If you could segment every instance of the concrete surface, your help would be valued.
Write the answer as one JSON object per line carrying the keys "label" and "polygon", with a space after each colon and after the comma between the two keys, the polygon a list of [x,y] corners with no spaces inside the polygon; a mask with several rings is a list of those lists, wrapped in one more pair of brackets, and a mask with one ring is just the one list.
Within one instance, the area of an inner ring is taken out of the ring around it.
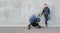
{"label": "concrete surface", "polygon": [[[43,9],[43,5],[45,2],[48,3],[49,8],[51,9],[51,14],[50,12],[51,16],[51,21],[49,22],[51,26],[51,24],[57,25],[55,24],[60,25],[60,3],[59,5],[60,1],[60,0],[0,0],[0,24],[6,25],[7,24],[11,24],[9,25],[14,24],[28,23],[29,21],[29,16],[30,18],[31,14],[34,14],[39,10],[41,13]],[[43,17],[42,17],[41,21],[42,20],[41,22],[44,22]]]}
{"label": "concrete surface", "polygon": [[0,27],[0,33],[60,33],[60,27],[54,27],[56,28],[52,27],[44,27],[40,29],[34,28],[30,28],[32,29],[28,30],[27,27]]}

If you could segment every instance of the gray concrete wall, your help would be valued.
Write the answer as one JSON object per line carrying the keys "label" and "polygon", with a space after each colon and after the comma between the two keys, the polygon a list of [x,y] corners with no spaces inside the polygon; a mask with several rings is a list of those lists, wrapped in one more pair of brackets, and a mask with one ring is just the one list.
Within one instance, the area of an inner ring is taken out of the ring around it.
{"label": "gray concrete wall", "polygon": [[[59,15],[60,11],[59,12],[60,8],[59,6],[60,6],[59,2],[60,0],[0,0],[0,24],[4,25],[7,24],[11,24],[9,25],[13,24],[17,25],[16,24],[18,25],[19,24],[24,24],[29,23],[29,20],[28,20],[31,15],[35,13],[36,15],[36,13],[39,9],[40,14],[42,11],[43,7],[43,3],[47,3],[49,8],[50,8],[51,12],[50,16],[51,14],[51,19],[52,20],[48,21],[49,25],[60,25],[60,19],[59,21],[60,17],[60,13]],[[41,23],[45,24],[44,23],[44,19],[42,15],[41,19],[42,17]]]}

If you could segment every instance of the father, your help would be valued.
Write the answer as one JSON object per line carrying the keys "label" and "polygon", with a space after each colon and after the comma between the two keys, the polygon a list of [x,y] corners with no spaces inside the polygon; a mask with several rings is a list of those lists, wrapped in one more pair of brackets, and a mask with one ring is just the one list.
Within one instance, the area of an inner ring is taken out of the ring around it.
{"label": "father", "polygon": [[44,13],[45,20],[46,28],[48,25],[47,21],[49,20],[48,17],[49,13],[50,15],[50,10],[47,5],[46,3],[42,6],[44,6],[44,8],[42,12],[43,15]]}

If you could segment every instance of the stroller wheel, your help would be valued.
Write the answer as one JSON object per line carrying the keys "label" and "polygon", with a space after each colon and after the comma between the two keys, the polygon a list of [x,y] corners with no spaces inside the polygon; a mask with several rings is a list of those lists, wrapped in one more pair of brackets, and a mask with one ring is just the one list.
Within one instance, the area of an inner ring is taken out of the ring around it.
{"label": "stroller wheel", "polygon": [[29,31],[31,29],[31,25],[29,23],[28,27]]}
{"label": "stroller wheel", "polygon": [[36,27],[39,29],[42,27],[40,26]]}

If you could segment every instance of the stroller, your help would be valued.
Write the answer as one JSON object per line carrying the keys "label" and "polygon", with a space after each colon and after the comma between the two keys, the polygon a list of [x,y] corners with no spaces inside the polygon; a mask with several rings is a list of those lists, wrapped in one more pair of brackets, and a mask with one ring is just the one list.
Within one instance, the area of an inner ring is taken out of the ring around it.
{"label": "stroller", "polygon": [[39,28],[41,28],[40,24],[39,26],[40,18],[39,16],[38,18],[39,14],[36,18],[35,14],[31,16],[29,20],[30,22],[29,26],[28,24],[28,29],[31,29],[31,26]]}

